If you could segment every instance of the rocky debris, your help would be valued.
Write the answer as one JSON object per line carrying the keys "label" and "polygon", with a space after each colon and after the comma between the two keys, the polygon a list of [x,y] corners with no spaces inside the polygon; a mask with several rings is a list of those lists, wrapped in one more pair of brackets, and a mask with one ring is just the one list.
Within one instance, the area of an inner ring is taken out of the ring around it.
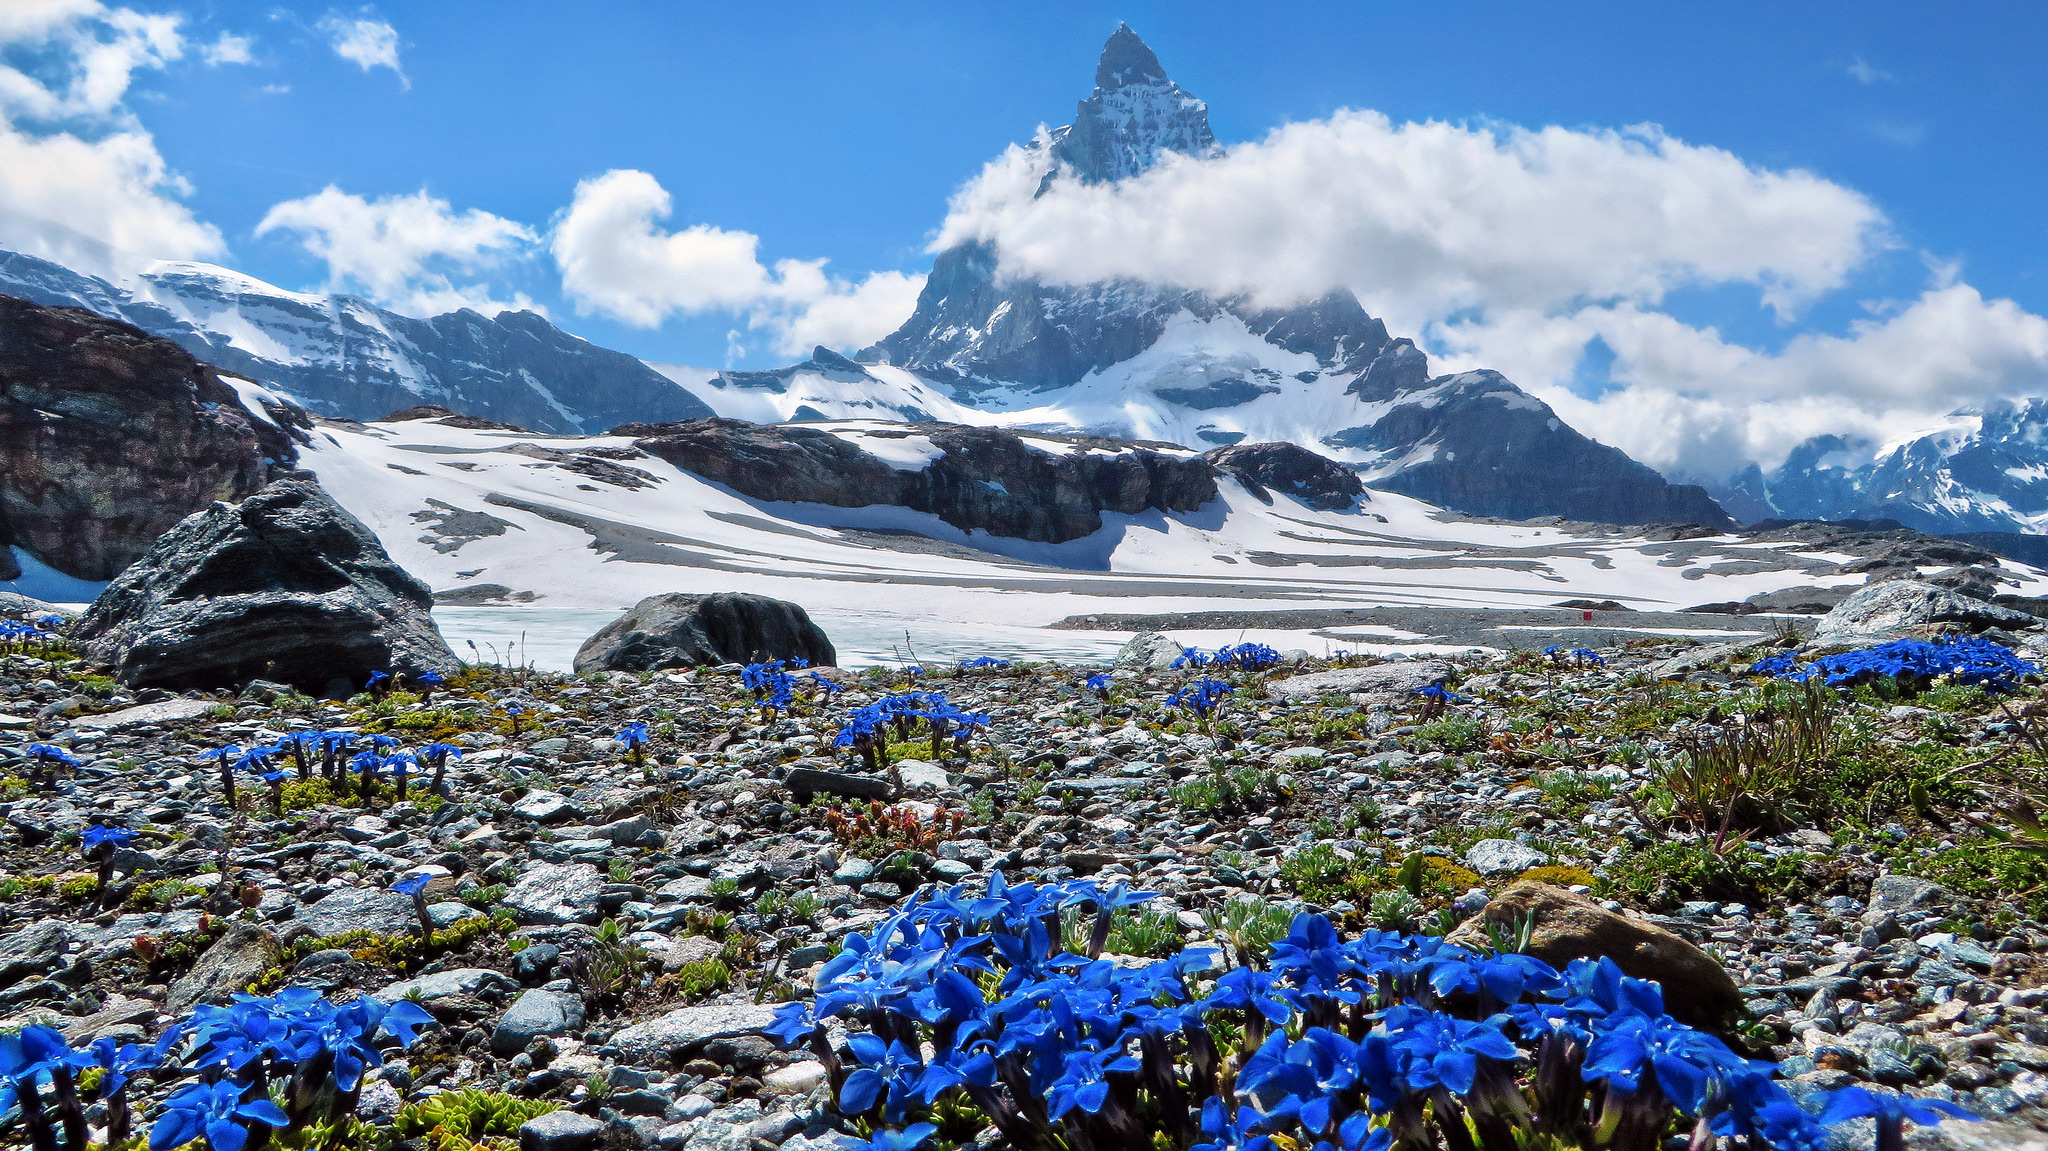
{"label": "rocky debris", "polygon": [[1738,987],[1721,965],[1687,940],[1654,925],[1608,911],[1590,899],[1545,883],[1522,881],[1511,884],[1448,938],[1454,943],[1481,948],[1487,946],[1486,923],[1513,931],[1522,918],[1534,915],[1535,927],[1524,952],[1561,969],[1573,959],[1610,957],[1626,974],[1662,985],[1667,1012],[1685,1023],[1726,1034],[1744,1015],[1744,1000]]}
{"label": "rocky debris", "polygon": [[1382,703],[1399,701],[1429,684],[1444,679],[1452,672],[1451,664],[1438,660],[1412,660],[1302,674],[1273,681],[1269,689],[1275,697],[1290,701],[1313,700],[1326,695],[1366,696]]}
{"label": "rocky debris", "polygon": [[263,416],[252,414],[221,374],[172,342],[79,309],[47,307],[0,295],[0,570],[0,579],[18,576],[4,546],[14,544],[66,575],[93,581],[112,579],[187,516],[219,500],[241,500],[293,467],[297,451],[287,427],[305,417],[281,406]]}
{"label": "rocky debris", "polygon": [[632,671],[779,660],[807,662],[810,666],[831,667],[838,656],[827,636],[798,604],[747,593],[667,593],[645,598],[583,643],[573,662],[577,671]]}
{"label": "rocky debris", "polygon": [[[1217,943],[1217,914],[1253,915],[1279,933],[1298,909],[1325,910],[1355,931],[1489,909],[1503,932],[1536,910],[1534,951],[1554,963],[1601,951],[1662,984],[1668,1003],[1717,1028],[1742,1011],[1741,1040],[1800,1084],[1906,1086],[2027,1127],[2048,1125],[2038,1035],[2048,1034],[2048,903],[2023,888],[2048,881],[2023,859],[2011,883],[1985,867],[1993,843],[1934,789],[1926,816],[1903,797],[1906,779],[2025,746],[2007,715],[1947,693],[1894,703],[1843,696],[1837,706],[1888,774],[1855,794],[1853,814],[1744,828],[1751,838],[1715,860],[1692,825],[1663,817],[1658,765],[1736,722],[1755,682],[1727,674],[1765,649],[1725,649],[1681,683],[1641,678],[1684,649],[1656,639],[1608,649],[1604,668],[1487,656],[1225,672],[1238,689],[1205,723],[1160,701],[1205,672],[1150,667],[1121,674],[1108,698],[1081,686],[1091,667],[834,673],[844,691],[764,717],[731,669],[584,678],[476,669],[429,700],[319,701],[267,690],[207,697],[208,711],[161,723],[0,729],[0,775],[18,771],[26,742],[53,737],[82,761],[52,781],[7,784],[0,865],[20,888],[0,903],[0,1012],[138,1043],[161,1034],[173,989],[248,983],[417,1001],[441,1024],[365,1086],[366,1108],[381,1116],[436,1092],[473,1089],[547,1100],[594,1122],[607,1149],[841,1145],[810,1051],[782,1051],[758,1030],[781,996],[804,994],[835,947],[934,883],[979,895],[993,873],[1033,884],[1082,877],[1151,892],[1169,938],[1145,954]],[[292,731],[353,729],[461,743],[443,795],[362,799],[299,783],[281,819],[251,782],[231,809],[203,753]],[[965,753],[933,757],[921,728],[875,773],[830,744],[844,713],[915,685],[991,719]],[[0,709],[32,716],[67,699],[109,715],[142,705],[138,693],[87,684],[85,666],[0,652]],[[103,910],[83,877],[74,833],[100,819],[140,830]],[[275,932],[276,958],[220,975],[243,933]],[[435,937],[422,942],[410,900],[387,888],[421,870]],[[647,722],[656,739],[636,765],[610,737],[628,722]],[[1440,677],[1463,698],[1427,718],[1411,687]],[[502,718],[509,703],[525,709],[517,733]],[[1489,944],[1475,919],[1459,940]]]}
{"label": "rocky debris", "polygon": [[235,506],[218,503],[177,523],[103,592],[71,634],[91,659],[110,665],[122,683],[179,690],[242,685],[258,677],[288,683],[311,694],[344,694],[360,688],[372,670],[454,673],[461,666],[430,618],[431,597],[426,586],[393,563],[373,533],[311,481],[277,482]]}
{"label": "rocky debris", "polygon": [[232,994],[241,992],[277,963],[278,954],[276,939],[268,930],[253,924],[237,923],[209,947],[190,971],[170,987],[164,1009],[171,1013],[182,1013],[196,1004],[226,1002]]}
{"label": "rocky debris", "polygon": [[1309,506],[1329,510],[1353,508],[1365,495],[1365,488],[1355,471],[1305,448],[1289,443],[1236,444],[1206,452],[1203,458],[1221,470],[1236,477],[1248,490],[1269,504],[1268,488],[1297,498]]}
{"label": "rocky debris", "polygon": [[942,424],[910,424],[902,434],[927,437],[937,454],[920,470],[902,470],[827,429],[797,425],[762,426],[730,419],[712,419],[664,425],[631,424],[613,431],[634,437],[639,449],[755,499],[820,503],[844,508],[891,504],[929,513],[961,530],[1050,543],[1079,539],[1101,529],[1105,511],[1133,515],[1150,510],[1189,513],[1217,497],[1212,467],[1182,452],[1108,439],[1034,434],[1031,439],[1066,444],[1065,452],[1047,451],[1010,430]]}
{"label": "rocky debris", "polygon": [[1926,638],[1936,633],[1960,631],[1977,632],[1990,628],[2025,628],[2038,622],[2028,613],[1976,599],[1931,584],[1909,581],[1896,581],[1869,585],[1850,594],[1818,622],[1815,638],[1822,642],[1858,642],[1871,639]]}

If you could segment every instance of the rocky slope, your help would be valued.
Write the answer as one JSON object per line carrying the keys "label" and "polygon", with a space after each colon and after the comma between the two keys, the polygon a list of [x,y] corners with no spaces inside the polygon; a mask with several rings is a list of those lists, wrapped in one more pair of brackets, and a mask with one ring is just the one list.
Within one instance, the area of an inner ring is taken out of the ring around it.
{"label": "rocky slope", "polygon": [[[304,417],[245,382],[224,376],[177,345],[93,313],[0,296],[0,540],[67,575],[97,582],[117,575],[182,518],[219,500],[240,500],[294,466],[297,451],[289,424]],[[20,575],[10,552],[0,553],[0,578]]]}
{"label": "rocky slope", "polygon": [[46,304],[87,308],[174,341],[202,359],[283,392],[317,414],[367,420],[403,408],[429,403],[538,430],[589,433],[629,420],[683,420],[711,414],[701,402],[635,358],[571,336],[531,311],[505,311],[492,318],[467,309],[423,319],[400,315],[353,296],[292,293],[228,269],[202,264],[165,262],[120,287],[25,254],[0,252],[0,291]]}
{"label": "rocky slope", "polygon": [[[143,703],[86,678],[60,649],[0,656],[7,899],[0,902],[0,1013],[52,1022],[80,1045],[102,1034],[146,1041],[187,1004],[300,986],[334,997],[413,998],[437,1023],[366,1077],[359,1115],[402,1138],[434,1093],[471,1089],[560,1109],[527,1134],[528,1146],[813,1151],[851,1146],[820,1065],[763,1037],[770,1002],[801,995],[838,940],[871,928],[923,885],[1085,877],[1160,893],[1152,921],[1120,920],[1113,949],[1143,955],[1280,934],[1296,908],[1325,909],[1345,926],[1437,930],[1481,909],[1521,876],[1585,890],[1592,901],[1511,904],[1575,909],[1540,921],[1532,947],[1556,957],[1608,930],[1700,945],[1703,968],[1668,966],[1663,992],[1674,1011],[1743,1014],[1737,1037],[1779,1068],[1796,1096],[1860,1082],[1951,1100],[1997,1122],[1957,1134],[1972,1146],[2023,1147],[2048,1120],[2048,1004],[2040,861],[1997,844],[1958,813],[1984,801],[1954,770],[1991,754],[2025,755],[2026,737],[1980,693],[1946,690],[1899,703],[1835,700],[1829,719],[1858,733],[1829,754],[1801,802],[1743,815],[1751,840],[1717,857],[1658,787],[1659,762],[1735,726],[1751,688],[1726,670],[1749,657],[1654,643],[1606,653],[1607,667],[1516,659],[1295,665],[1232,678],[1237,692],[1207,725],[1161,705],[1184,673],[1125,666],[1107,694],[1082,687],[1089,669],[1048,665],[930,673],[916,685],[990,717],[990,731],[942,762],[899,744],[894,777],[863,773],[828,745],[846,710],[911,685],[899,672],[826,673],[847,687],[829,702],[805,689],[786,714],[762,717],[735,675],[710,671],[583,680],[476,668],[429,700],[405,691],[329,705],[268,692]],[[288,772],[276,802],[249,776],[232,801],[197,758],[217,747],[323,728],[459,743],[442,791],[362,794]],[[133,828],[102,904],[75,838],[90,823]],[[1464,699],[1429,717],[1411,687],[1446,676]],[[24,747],[49,740],[80,761],[33,777]],[[392,883],[424,871],[430,938]],[[638,764],[611,737],[635,720],[651,729]],[[890,819],[855,823],[872,808],[848,795],[880,794]],[[141,1075],[139,1099],[167,1089]]]}

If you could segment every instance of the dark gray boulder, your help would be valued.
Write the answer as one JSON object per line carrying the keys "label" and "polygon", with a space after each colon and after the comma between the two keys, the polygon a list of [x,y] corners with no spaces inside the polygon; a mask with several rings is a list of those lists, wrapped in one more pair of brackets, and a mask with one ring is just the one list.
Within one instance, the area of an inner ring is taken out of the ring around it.
{"label": "dark gray boulder", "polygon": [[328,696],[361,687],[372,670],[454,673],[461,666],[430,618],[431,596],[427,586],[394,564],[370,529],[334,502],[316,483],[300,480],[273,484],[238,505],[217,503],[180,521],[102,593],[73,631],[88,658],[110,666],[123,683],[176,689],[238,687],[258,677]]}
{"label": "dark gray boulder", "polygon": [[583,644],[574,660],[575,671],[644,671],[657,668],[802,659],[814,666],[833,666],[837,655],[828,637],[798,604],[747,593],[670,593],[644,598],[618,620],[606,626]]}
{"label": "dark gray boulder", "polygon": [[1364,494],[1364,486],[1355,471],[1305,448],[1289,443],[1238,444],[1211,450],[1202,458],[1239,479],[1255,496],[1270,504],[1267,488],[1296,497],[1309,506],[1332,510],[1352,508]]}

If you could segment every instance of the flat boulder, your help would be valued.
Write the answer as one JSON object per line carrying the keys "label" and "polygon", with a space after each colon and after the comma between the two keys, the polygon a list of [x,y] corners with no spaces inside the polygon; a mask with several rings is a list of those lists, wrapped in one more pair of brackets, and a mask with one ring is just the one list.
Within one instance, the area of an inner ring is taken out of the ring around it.
{"label": "flat boulder", "polygon": [[575,671],[644,671],[662,668],[802,659],[820,667],[836,664],[836,653],[828,637],[798,604],[749,593],[668,593],[646,598],[583,643],[574,660]]}
{"label": "flat boulder", "polygon": [[100,595],[72,632],[88,658],[109,666],[124,684],[181,690],[238,687],[258,678],[290,685],[311,694],[335,695],[358,689],[373,670],[455,673],[461,666],[428,615],[433,602],[427,586],[395,564],[370,530],[310,480],[274,483],[237,505],[217,503],[178,522]]}
{"label": "flat boulder", "polygon": [[1929,583],[1901,580],[1868,585],[1850,594],[1818,621],[1815,637],[1820,643],[1879,642],[1903,638],[1926,638],[1938,632],[1977,632],[1992,628],[2024,628],[2038,622],[2031,614],[1981,600]]}
{"label": "flat boulder", "polygon": [[360,929],[383,935],[409,935],[417,932],[417,918],[410,899],[395,892],[366,888],[340,888],[314,903],[298,908],[293,917],[293,923],[301,925],[316,937],[325,938]]}
{"label": "flat boulder", "polygon": [[200,1003],[225,1002],[235,993],[244,991],[280,960],[275,937],[268,931],[251,923],[237,922],[205,951],[190,972],[170,986],[164,1009],[172,1014],[181,1013]]}
{"label": "flat boulder", "polygon": [[1392,661],[1360,668],[1343,668],[1300,675],[1273,681],[1267,686],[1274,697],[1289,701],[1318,698],[1328,694],[1390,697],[1390,701],[1411,696],[1419,689],[1451,674],[1451,664],[1438,660]]}
{"label": "flat boulder", "polygon": [[1114,665],[1117,670],[1140,670],[1170,667],[1174,660],[1183,655],[1184,647],[1163,633],[1147,631],[1139,633],[1126,642],[1115,657]]}
{"label": "flat boulder", "polygon": [[544,863],[527,870],[499,901],[523,925],[562,925],[576,923],[595,924],[599,917],[599,896],[605,881],[597,869],[587,864],[568,863],[558,864]]}
{"label": "flat boulder", "polygon": [[757,1035],[774,1020],[775,1004],[739,1003],[679,1008],[655,1019],[630,1026],[615,1033],[610,1043],[619,1050],[619,1061],[638,1066],[661,1066],[673,1060],[679,1065],[712,1041]]}
{"label": "flat boulder", "polygon": [[1660,984],[1668,1013],[1689,1025],[1728,1037],[1744,1015],[1741,991],[1725,970],[1702,950],[1678,936],[1657,926],[1608,911],[1593,901],[1555,886],[1533,881],[1518,881],[1505,888],[1479,913],[1460,926],[1447,940],[1455,945],[1481,951],[1488,949],[1488,923],[1510,931],[1526,917],[1534,915],[1534,932],[1524,952],[1561,970],[1574,959],[1610,957],[1626,975]]}

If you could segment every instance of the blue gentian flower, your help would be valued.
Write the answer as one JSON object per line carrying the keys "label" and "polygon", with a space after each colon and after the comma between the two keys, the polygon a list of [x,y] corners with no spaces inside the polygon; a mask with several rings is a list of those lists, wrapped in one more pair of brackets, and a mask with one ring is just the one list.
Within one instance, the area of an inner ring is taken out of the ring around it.
{"label": "blue gentian flower", "polygon": [[149,1139],[149,1151],[170,1151],[202,1138],[210,1151],[242,1151],[249,1138],[248,1124],[259,1123],[282,1128],[290,1122],[284,1112],[267,1098],[242,1099],[248,1088],[229,1079],[216,1082],[190,1084],[172,1093],[165,1101],[165,1112],[152,1128]]}

